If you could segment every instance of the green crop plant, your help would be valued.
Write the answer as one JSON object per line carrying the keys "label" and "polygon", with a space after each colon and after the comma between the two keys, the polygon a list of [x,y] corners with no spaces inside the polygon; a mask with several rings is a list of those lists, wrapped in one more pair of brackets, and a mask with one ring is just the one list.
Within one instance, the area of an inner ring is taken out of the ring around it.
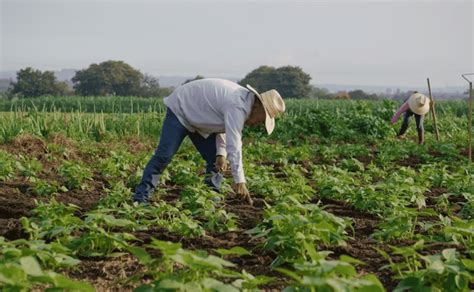
{"label": "green crop plant", "polygon": [[326,258],[332,252],[316,251],[312,245],[306,243],[305,247],[309,256],[306,260],[299,259],[293,263],[294,270],[290,270],[286,268],[276,268],[276,270],[288,276],[292,281],[289,286],[282,290],[286,292],[301,291],[315,292],[313,291],[368,291],[381,292],[385,291],[382,285],[375,275],[369,274],[362,276],[358,275],[353,265],[364,265],[364,263],[348,256],[342,255],[339,260],[330,260]]}
{"label": "green crop plant", "polygon": [[279,203],[273,207],[265,210],[265,219],[256,227],[245,232],[257,238],[264,237],[266,241],[262,244],[264,249],[277,251],[278,255],[272,264],[274,266],[278,266],[284,262],[293,260],[297,258],[307,258],[306,249],[305,245],[310,243],[324,246],[335,245],[345,245],[347,237],[346,229],[350,226],[349,222],[323,210],[314,204],[299,204],[295,202],[289,203]]}
{"label": "green crop plant", "polygon": [[421,211],[411,208],[404,208],[396,207],[389,216],[383,219],[383,220],[377,227],[378,229],[371,235],[375,238],[384,240],[403,239],[413,239],[417,237],[416,231],[417,227],[421,227],[423,226],[419,221],[419,217],[428,216],[436,216],[437,213],[433,210],[425,209]]}
{"label": "green crop plant", "polygon": [[16,169],[15,168],[15,161],[12,155],[2,150],[0,150],[0,181],[5,181],[11,179],[15,174]]}
{"label": "green crop plant", "polygon": [[467,193],[463,195],[467,200],[467,201],[463,206],[459,214],[463,219],[471,220],[474,219],[474,199],[473,194],[467,194]]}
{"label": "green crop plant", "polygon": [[106,213],[106,209],[99,210],[87,213],[83,221],[77,236],[70,237],[67,244],[75,254],[82,256],[117,256],[116,252],[123,250],[128,246],[128,241],[138,241],[138,239],[132,234],[125,232],[114,232],[116,229],[125,228],[132,229],[137,225],[136,223],[126,219],[117,218],[114,216]]}
{"label": "green crop plant", "polygon": [[55,242],[47,243],[43,240],[35,240],[29,241],[24,239],[20,239],[8,242],[2,237],[0,237],[0,244],[2,248],[0,252],[0,257],[2,262],[14,261],[22,257],[33,256],[37,259],[42,267],[46,269],[71,268],[77,265],[80,261],[68,255],[72,253],[67,247]]}
{"label": "green crop plant", "polygon": [[96,257],[100,256],[113,257],[122,255],[121,251],[125,250],[128,246],[128,241],[138,241],[138,239],[132,234],[124,232],[110,232],[101,227],[93,225],[95,226],[87,226],[82,229],[82,233],[78,236],[70,238],[70,241],[67,245],[70,249],[74,251],[74,255],[85,257]]}
{"label": "green crop plant", "polygon": [[441,225],[442,230],[441,234],[443,234],[446,240],[461,244],[474,250],[474,219],[464,220],[457,217],[444,217],[440,215],[442,226]]}
{"label": "green crop plant", "polygon": [[24,230],[28,233],[31,240],[42,239],[55,240],[62,243],[68,242],[71,235],[82,227],[83,221],[74,213],[78,211],[79,207],[71,204],[66,205],[58,202],[53,198],[47,203],[41,202],[37,202],[37,207],[32,212],[32,217],[28,218],[24,217],[20,219]]}
{"label": "green crop plant", "polygon": [[389,261],[389,264],[381,268],[385,269],[389,268],[396,273],[398,277],[402,277],[408,273],[413,273],[417,271],[422,267],[423,263],[423,257],[418,251],[424,248],[424,240],[420,240],[411,246],[399,247],[391,246],[392,251],[391,254],[395,255],[399,255],[403,257],[403,261],[397,262],[393,261],[390,255],[386,252],[381,249],[376,249],[385,259]]}
{"label": "green crop plant", "polygon": [[59,167],[58,171],[65,181],[67,188],[72,189],[80,189],[85,190],[87,187],[87,181],[92,180],[92,173],[90,169],[77,163],[68,161],[63,161],[62,165]]}
{"label": "green crop plant", "polygon": [[[201,251],[190,251],[181,248],[181,244],[177,243],[171,243],[158,240],[152,238],[152,243],[146,247],[153,249],[158,249],[162,255],[160,258],[154,258],[142,248],[136,247],[129,247],[129,251],[133,253],[146,267],[146,274],[154,280],[152,283],[140,286],[134,291],[161,291],[168,290],[191,291],[239,291],[242,289],[251,289],[260,284],[264,284],[270,280],[266,277],[256,277],[244,272],[240,273],[229,269],[235,266],[234,264],[214,255],[209,255],[205,252]],[[236,252],[231,250],[225,254],[232,254]],[[140,275],[133,280],[137,280],[142,276]],[[243,249],[241,248],[237,253],[241,253]],[[224,282],[223,278],[229,280]]]}
{"label": "green crop plant", "polygon": [[236,215],[227,212],[223,209],[218,207],[218,203],[217,202],[222,200],[221,195],[213,191],[203,185],[199,185],[195,187],[187,186],[181,193],[181,199],[184,208],[189,209],[191,212],[192,216],[204,222],[204,227],[209,230],[214,231],[229,231],[237,229],[236,220]]}
{"label": "green crop plant", "polygon": [[111,182],[111,185],[109,189],[105,190],[105,193],[108,194],[101,199],[98,204],[98,208],[117,208],[124,204],[127,200],[131,198],[132,194],[132,190],[124,185],[122,181],[116,182]]}
{"label": "green crop plant", "polygon": [[45,285],[51,287],[47,290],[87,291],[94,291],[93,287],[90,284],[72,280],[58,273],[47,270],[43,270],[33,256],[25,256],[17,259],[16,261],[0,262],[0,285],[3,291],[28,291],[40,285]]}
{"label": "green crop plant", "polygon": [[423,243],[418,243],[412,248],[393,248],[395,254],[403,255],[405,262],[397,263],[392,262],[388,255],[384,253],[384,257],[390,260],[390,267],[396,271],[398,275],[397,277],[400,281],[394,291],[400,292],[405,291],[471,291],[470,287],[474,282],[474,278],[473,274],[474,268],[474,261],[471,259],[465,259],[459,258],[455,249],[445,249],[439,254],[424,256],[416,252],[417,246]]}
{"label": "green crop plant", "polygon": [[131,171],[132,167],[133,156],[126,152],[122,151],[117,152],[115,151],[110,151],[110,156],[106,158],[100,160],[97,168],[100,173],[102,173],[107,180],[112,181],[125,178],[129,176]]}
{"label": "green crop plant", "polygon": [[19,155],[18,159],[16,162],[16,167],[20,174],[24,177],[29,180],[34,180],[41,171],[42,171],[43,167],[42,163],[35,158],[34,157],[30,158],[28,158],[22,155]]}
{"label": "green crop plant", "polygon": [[34,180],[32,190],[33,193],[40,196],[49,196],[56,193],[61,192],[68,192],[67,188],[63,186],[59,186],[59,184],[55,181],[49,182],[39,178]]}

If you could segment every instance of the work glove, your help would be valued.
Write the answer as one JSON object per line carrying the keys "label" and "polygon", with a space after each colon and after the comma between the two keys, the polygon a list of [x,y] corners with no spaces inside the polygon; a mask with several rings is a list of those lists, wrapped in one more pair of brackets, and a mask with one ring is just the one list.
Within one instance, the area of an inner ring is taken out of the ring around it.
{"label": "work glove", "polygon": [[248,204],[253,205],[253,201],[252,200],[249,192],[247,188],[246,183],[238,183],[233,186],[235,192],[241,199],[245,200]]}
{"label": "work glove", "polygon": [[225,157],[221,155],[217,155],[216,157],[215,166],[216,170],[221,173],[225,172],[227,170],[228,166],[227,161]]}

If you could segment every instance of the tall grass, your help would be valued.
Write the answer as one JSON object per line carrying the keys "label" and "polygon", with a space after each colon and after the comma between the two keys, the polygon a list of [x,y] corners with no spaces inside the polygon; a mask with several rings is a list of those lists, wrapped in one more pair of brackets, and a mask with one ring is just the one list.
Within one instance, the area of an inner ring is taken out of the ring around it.
{"label": "tall grass", "polygon": [[[41,105],[28,100],[23,100],[23,104],[11,105],[11,111],[0,112],[0,143],[10,141],[22,133],[30,133],[37,136],[46,138],[55,133],[60,133],[77,140],[88,139],[99,141],[110,139],[118,139],[129,136],[153,138],[157,140],[160,134],[165,108],[162,100],[152,100],[130,97],[114,98],[68,98],[69,104],[61,104],[61,107]],[[258,136],[263,139],[275,139],[285,141],[297,140],[305,137],[316,136],[329,143],[337,141],[352,142],[363,140],[368,142],[394,135],[396,126],[391,126],[389,121],[399,104],[393,101],[351,101],[317,100],[287,100],[287,112],[278,120],[276,132],[268,138],[262,127],[255,129],[246,129],[246,135]],[[467,116],[462,103],[458,101],[444,101],[438,103],[439,125],[443,137],[464,137],[467,127]],[[426,127],[428,132],[432,131],[432,122],[427,116]],[[55,101],[52,97],[38,100]],[[97,110],[99,103],[102,110]],[[96,111],[88,112],[91,108]],[[90,107],[96,102],[95,107]]]}
{"label": "tall grass", "polygon": [[56,111],[67,112],[111,113],[129,113],[152,112],[162,112],[165,108],[162,98],[145,98],[130,96],[89,97],[79,96],[67,96],[63,97],[53,96],[43,96],[36,98],[29,98],[8,100],[4,99],[0,100],[0,111],[20,111],[24,112],[29,111],[56,112]]}

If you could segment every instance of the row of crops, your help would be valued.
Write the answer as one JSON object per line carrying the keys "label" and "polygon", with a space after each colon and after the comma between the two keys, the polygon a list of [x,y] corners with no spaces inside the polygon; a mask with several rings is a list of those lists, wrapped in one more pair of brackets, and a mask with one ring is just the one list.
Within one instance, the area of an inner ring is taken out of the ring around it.
{"label": "row of crops", "polygon": [[[0,111],[4,112],[11,111],[19,111],[23,112],[34,111],[41,111],[54,112],[58,111],[67,112],[120,113],[132,113],[155,112],[162,113],[165,109],[162,99],[156,98],[144,98],[129,96],[90,97],[86,96],[71,96],[67,97],[49,96],[41,96],[43,97],[16,99],[0,99]],[[392,100],[387,100],[379,102],[367,102],[344,100],[334,100],[303,99],[299,100],[287,100],[288,106],[287,110],[291,112],[298,111],[303,111],[309,108],[315,108],[328,110],[334,108],[344,109],[353,108],[362,103],[370,107],[379,107],[381,103],[386,107],[390,107],[400,102]],[[441,114],[446,113],[450,113],[459,116],[467,114],[467,109],[466,101],[460,100],[454,100],[448,101],[442,100],[437,102]]]}
{"label": "row of crops", "polygon": [[[427,140],[425,145],[416,145],[413,128],[405,141],[395,140],[396,127],[388,123],[397,106],[395,102],[356,102],[293,100],[288,102],[288,113],[277,121],[276,131],[268,138],[262,129],[246,129],[244,136],[244,165],[254,205],[250,207],[232,194],[230,174],[226,176],[222,193],[215,193],[203,183],[204,162],[189,141],[185,143],[161,178],[161,185],[149,205],[132,205],[131,195],[157,142],[163,117],[162,104],[139,107],[147,110],[119,112],[110,99],[103,108],[84,111],[85,100],[72,98],[68,102],[81,104],[82,111],[68,112],[62,108],[35,105],[36,109],[11,106],[14,110],[0,113],[0,287],[11,291],[54,288],[69,290],[204,291],[254,291],[272,289],[291,291],[467,291],[474,289],[474,165],[466,159],[467,117],[462,102],[445,102],[437,104],[442,142],[434,141],[431,119],[426,120]],[[125,97],[118,100],[139,104],[144,100]]]}

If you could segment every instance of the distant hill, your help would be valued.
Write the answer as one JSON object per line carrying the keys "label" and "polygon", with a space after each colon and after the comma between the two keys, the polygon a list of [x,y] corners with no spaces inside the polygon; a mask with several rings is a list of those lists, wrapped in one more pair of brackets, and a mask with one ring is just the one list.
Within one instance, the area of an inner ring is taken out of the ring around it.
{"label": "distant hill", "polygon": [[[427,86],[419,87],[397,86],[380,86],[358,85],[330,84],[314,84],[312,85],[321,88],[326,88],[331,92],[350,91],[360,89],[368,93],[385,94],[389,94],[393,93],[398,90],[402,92],[411,91],[415,90],[420,92],[424,92],[428,90]],[[458,86],[440,87],[432,86],[432,91],[439,93],[461,93],[467,90],[467,86]]]}
{"label": "distant hill", "polygon": [[7,90],[10,85],[10,79],[0,79],[0,92],[4,92],[7,91]]}

